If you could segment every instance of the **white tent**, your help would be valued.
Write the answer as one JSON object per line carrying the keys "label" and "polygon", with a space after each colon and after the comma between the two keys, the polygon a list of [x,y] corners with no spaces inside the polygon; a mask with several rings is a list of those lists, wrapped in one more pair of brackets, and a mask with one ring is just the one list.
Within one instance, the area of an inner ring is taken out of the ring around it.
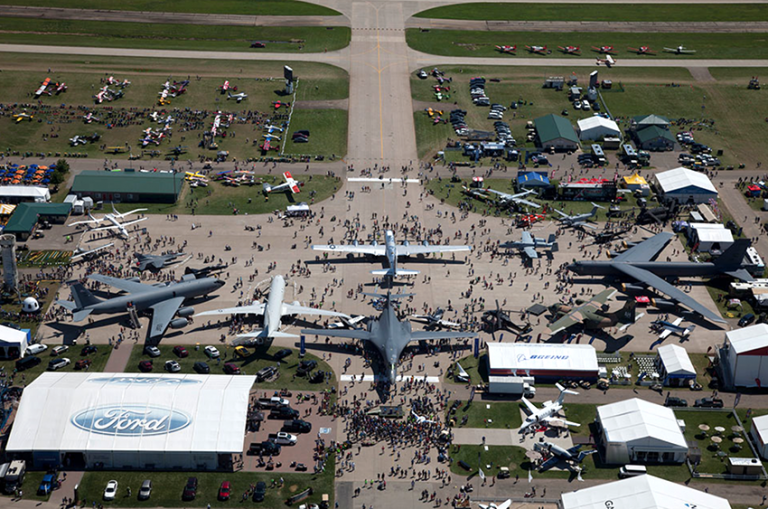
{"label": "white tent", "polygon": [[24,356],[28,345],[28,333],[26,332],[9,327],[0,325],[0,358],[11,359],[19,358]]}
{"label": "white tent", "polygon": [[488,343],[489,375],[500,376],[534,376],[538,382],[547,379],[558,380],[564,378],[576,378],[583,379],[596,378],[598,371],[597,357],[595,349],[590,345],[519,343]]}
{"label": "white tent", "polygon": [[760,456],[764,459],[768,460],[768,414],[752,418],[752,427],[750,431],[754,443]]}
{"label": "white tent", "polygon": [[682,381],[691,379],[696,380],[696,373],[693,365],[686,350],[678,345],[671,344],[659,347],[658,352],[659,368],[665,385],[680,385]]}
{"label": "white tent", "polygon": [[51,197],[49,189],[45,187],[10,185],[8,186],[0,186],[0,199],[16,203],[25,201],[40,202],[40,203],[49,202]]}
{"label": "white tent", "polygon": [[768,324],[757,324],[752,326],[734,330],[726,333],[723,348],[720,352],[721,364],[726,376],[735,387],[754,387],[768,385]]}
{"label": "white tent", "polygon": [[687,456],[688,446],[672,409],[637,398],[627,400],[597,407],[597,423],[602,431],[600,435],[605,456],[604,460],[608,464],[624,464],[636,462],[645,462],[682,463]]}
{"label": "white tent", "polygon": [[604,509],[608,508],[657,509],[684,508],[711,509],[731,509],[730,503],[726,499],[650,475],[642,475],[579,490],[561,495],[561,508],[566,509]]}
{"label": "white tent", "polygon": [[608,137],[612,137],[621,136],[621,131],[616,122],[601,116],[592,116],[578,121],[579,140],[599,140]]}
{"label": "white tent", "polygon": [[705,203],[713,198],[718,198],[718,193],[713,184],[705,174],[693,171],[682,167],[658,173],[655,176],[659,189],[658,189],[665,199],[675,199],[680,203],[685,204],[690,202],[695,203]]}
{"label": "white tent", "polygon": [[9,453],[31,453],[35,467],[82,464],[89,467],[118,468],[181,468],[186,470],[218,468],[220,455],[242,454],[250,392],[255,376],[202,375],[159,375],[92,373],[43,373],[25,389],[7,447]]}

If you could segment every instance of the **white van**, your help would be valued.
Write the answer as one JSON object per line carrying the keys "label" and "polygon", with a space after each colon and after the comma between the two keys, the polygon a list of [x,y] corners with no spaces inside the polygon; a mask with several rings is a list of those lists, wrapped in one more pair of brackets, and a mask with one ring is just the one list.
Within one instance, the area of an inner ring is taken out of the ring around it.
{"label": "white van", "polygon": [[645,466],[639,465],[626,465],[621,467],[619,471],[619,478],[625,478],[632,477],[647,474],[647,470]]}

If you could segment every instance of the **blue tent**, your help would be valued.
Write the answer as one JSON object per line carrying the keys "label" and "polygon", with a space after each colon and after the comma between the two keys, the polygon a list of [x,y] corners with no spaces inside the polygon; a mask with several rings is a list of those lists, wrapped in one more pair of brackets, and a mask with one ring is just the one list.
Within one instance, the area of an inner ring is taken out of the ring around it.
{"label": "blue tent", "polygon": [[517,179],[518,188],[525,187],[546,187],[550,185],[550,182],[546,172],[538,172],[529,171],[525,172],[519,172]]}

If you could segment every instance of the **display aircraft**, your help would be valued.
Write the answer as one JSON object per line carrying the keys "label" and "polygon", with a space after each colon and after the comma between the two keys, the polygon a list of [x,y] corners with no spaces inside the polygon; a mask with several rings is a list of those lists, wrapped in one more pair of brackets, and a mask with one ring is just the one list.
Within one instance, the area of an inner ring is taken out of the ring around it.
{"label": "display aircraft", "polygon": [[640,46],[639,48],[635,48],[629,47],[628,50],[635,53],[639,55],[654,55],[657,53],[648,46]]}
{"label": "display aircraft", "polygon": [[563,53],[571,55],[580,55],[580,47],[578,46],[560,46],[557,48],[563,52]]}
{"label": "display aircraft", "polygon": [[108,213],[100,218],[94,218],[88,211],[89,220],[80,221],[72,223],[68,226],[89,225],[99,224],[102,222],[106,221],[112,224],[112,226],[90,229],[90,231],[117,230],[119,234],[125,238],[130,236],[126,228],[126,227],[146,220],[149,218],[140,218],[140,219],[128,222],[121,222],[126,216],[148,210],[144,208],[137,209],[124,213],[119,213],[112,204],[113,213]]}
{"label": "display aircraft", "polygon": [[525,46],[525,47],[530,53],[534,53],[544,55],[548,54],[547,53],[547,46],[537,46],[533,45],[535,46]]}
{"label": "display aircraft", "polygon": [[417,424],[422,424],[426,423],[433,424],[437,421],[427,419],[425,416],[420,416],[417,414],[412,410],[411,412]]}
{"label": "display aircraft", "polygon": [[34,97],[37,98],[46,93],[47,89],[51,82],[51,79],[47,77],[41,84],[38,89],[34,92]]}
{"label": "display aircraft", "polygon": [[393,277],[404,275],[415,275],[420,272],[416,270],[400,269],[397,265],[397,259],[401,256],[410,256],[437,253],[471,251],[471,246],[449,245],[410,245],[405,240],[401,246],[396,244],[393,230],[386,230],[384,245],[373,244],[369,245],[311,245],[312,249],[318,251],[328,251],[338,253],[360,254],[385,257],[389,268],[378,270],[372,270],[371,274]]}
{"label": "display aircraft", "polygon": [[[289,191],[293,194],[300,193],[301,189],[299,188],[304,185],[294,180],[290,172],[284,172],[283,176],[286,181],[282,184],[276,185],[278,186],[273,186],[267,183],[263,183],[263,191],[266,195],[268,193],[279,192],[285,192]],[[265,143],[270,141],[269,137]]]}
{"label": "display aircraft", "polygon": [[244,93],[231,94],[233,93],[229,93],[228,92],[227,99],[235,99],[238,104],[244,99],[245,99],[249,96],[247,94],[243,92]]}
{"label": "display aircraft", "polygon": [[599,232],[594,233],[589,231],[585,230],[585,232],[593,236],[596,244],[610,242],[616,238],[624,235],[631,231],[633,227],[628,225],[627,227],[618,229],[610,230],[606,230]]}
{"label": "display aircraft", "polygon": [[55,88],[54,92],[56,95],[60,95],[59,94],[67,91],[68,87],[65,82],[57,82],[54,86]]}
{"label": "display aircraft", "polygon": [[697,50],[693,50],[687,49],[682,45],[675,48],[670,48],[664,47],[664,51],[676,54],[695,54]]}
{"label": "display aircraft", "polygon": [[278,109],[282,107],[290,108],[291,102],[274,101],[273,100],[272,104],[274,107],[274,109]]}
{"label": "display aircraft", "polygon": [[104,86],[97,94],[93,96],[96,102],[99,104],[103,103],[104,99],[108,99],[108,86]]}
{"label": "display aircraft", "polygon": [[177,258],[187,255],[185,254],[187,253],[179,252],[160,255],[151,255],[139,253],[135,253],[134,255],[137,261],[135,266],[134,264],[132,269],[140,271],[149,270],[150,272],[157,273],[163,268],[178,262]]}
{"label": "display aircraft", "polygon": [[499,245],[500,248],[515,249],[522,252],[531,259],[537,259],[538,257],[537,248],[548,248],[553,252],[557,251],[558,247],[555,234],[550,234],[549,238],[547,239],[533,237],[529,231],[522,231],[521,236],[521,241],[517,241],[507,242]]}
{"label": "display aircraft", "polygon": [[281,141],[281,136],[273,134],[267,133],[266,133],[262,135],[263,138],[271,140],[280,141]]}
{"label": "display aircraft", "polygon": [[596,60],[596,65],[603,64],[604,64],[609,68],[616,64],[617,60],[612,57],[613,56],[609,54],[608,53],[604,59],[598,58]]}
{"label": "display aircraft", "polygon": [[508,54],[512,54],[516,53],[517,47],[516,45],[511,46],[507,45],[498,46],[497,44],[496,48],[499,52]]}
{"label": "display aircraft", "polygon": [[437,328],[442,329],[444,328],[449,329],[454,329],[461,328],[461,323],[451,322],[443,319],[444,311],[442,308],[438,308],[434,313],[425,315],[419,315],[417,314],[411,315],[413,320],[423,322],[421,323],[426,323],[428,330]]}
{"label": "display aircraft", "polygon": [[194,316],[229,315],[263,315],[263,329],[243,334],[238,334],[237,338],[245,338],[241,340],[235,340],[240,344],[247,344],[252,343],[261,344],[265,341],[275,338],[296,338],[298,335],[280,332],[282,316],[299,315],[313,315],[349,318],[347,314],[303,306],[296,300],[291,304],[283,302],[286,284],[283,276],[277,275],[272,278],[268,299],[265,303],[254,302],[248,305],[202,312]]}
{"label": "display aircraft", "polygon": [[186,299],[207,295],[224,286],[226,282],[213,278],[197,279],[193,276],[184,276],[180,282],[159,283],[155,285],[146,284],[130,279],[120,279],[98,274],[90,274],[88,278],[114,287],[127,292],[127,295],[121,295],[105,300],[98,299],[79,282],[73,283],[70,288],[74,302],[70,301],[56,300],[57,304],[71,311],[75,322],[82,321],[90,315],[122,313],[131,308],[138,312],[148,310],[152,311],[152,315],[149,338],[161,336],[169,326],[175,329],[182,328],[190,322],[186,319],[194,313],[193,307],[181,307]]}
{"label": "display aircraft", "polygon": [[498,197],[497,199],[501,205],[508,207],[512,205],[518,205],[522,204],[540,209],[540,205],[530,201],[523,199],[523,197],[535,193],[534,191],[530,190],[521,193],[511,194],[499,191],[489,188],[485,188],[480,191],[494,194]]}
{"label": "display aircraft", "polygon": [[563,407],[563,401],[566,394],[574,395],[578,395],[578,392],[566,389],[557,382],[556,386],[560,393],[556,401],[545,401],[542,408],[538,408],[523,396],[522,400],[530,414],[525,419],[519,429],[519,433],[525,433],[532,427],[538,425],[548,425],[551,421],[558,420],[562,420],[567,426],[580,426],[580,423],[571,422],[566,420],[560,419],[557,416]]}
{"label": "display aircraft", "polygon": [[489,504],[478,503],[479,507],[482,509],[509,509],[511,505],[512,501],[511,499],[507,499],[507,500],[500,504],[491,503]]}
{"label": "display aircraft", "polygon": [[103,252],[104,250],[114,246],[114,243],[110,243],[90,249],[86,249],[78,248],[73,252],[73,255],[70,259],[70,263],[74,263],[83,259],[91,259],[96,255]]}
{"label": "display aircraft", "polygon": [[599,46],[601,47],[592,46],[592,50],[605,55],[614,55],[617,53],[616,52],[613,46]]}
{"label": "display aircraft", "polygon": [[[668,262],[652,261],[675,235],[668,232],[662,232],[631,248],[609,261],[576,261],[567,267],[570,271],[583,276],[612,276],[621,279],[631,278],[666,295],[672,300],[691,309],[702,316],[714,322],[726,322],[717,313],[710,310],[662,278],[668,277],[676,278],[685,277],[708,277],[723,274],[745,281],[750,281],[754,279],[744,267],[743,262],[751,242],[747,239],[739,239],[713,262]],[[643,289],[639,285],[624,284],[630,290]]]}
{"label": "display aircraft", "polygon": [[497,298],[496,300],[496,309],[483,311],[483,321],[489,324],[494,331],[496,330],[505,329],[518,334],[524,334],[531,331],[532,327],[527,323],[523,325],[519,325],[513,321],[509,314],[509,311],[501,309]]}
{"label": "display aircraft", "polygon": [[550,311],[559,319],[549,325],[550,333],[554,335],[574,325],[581,323],[587,329],[596,329],[616,326],[621,324],[620,330],[623,331],[645,314],[636,315],[636,302],[628,299],[622,308],[614,312],[608,312],[606,303],[619,291],[615,289],[607,289],[588,301],[583,303],[574,309],[570,306],[558,303],[550,307]]}
{"label": "display aircraft", "polygon": [[266,125],[263,129],[270,133],[277,131],[282,133],[283,131],[284,133],[284,128],[278,126],[270,125]]}
{"label": "display aircraft", "polygon": [[385,295],[366,293],[362,294],[378,299],[384,297],[384,305],[381,314],[378,318],[372,318],[368,321],[367,330],[309,329],[302,330],[301,334],[315,334],[319,336],[324,336],[354,339],[371,342],[379,352],[386,367],[386,376],[391,383],[397,383],[397,365],[404,349],[412,341],[420,341],[446,339],[470,338],[478,336],[474,333],[464,332],[446,332],[412,331],[411,322],[399,320],[394,305],[395,300],[412,296],[412,294],[393,294],[389,292]]}
{"label": "display aircraft", "polygon": [[278,151],[279,149],[279,145],[272,145],[272,140],[268,139],[266,139],[263,143],[259,145],[259,147],[263,152],[267,152],[270,150]]}
{"label": "display aircraft", "polygon": [[587,456],[599,452],[596,448],[588,451],[580,451],[582,444],[577,445],[567,449],[561,447],[554,443],[543,441],[534,443],[533,449],[548,458],[538,467],[538,472],[544,472],[554,467],[562,461],[566,463],[569,469],[572,469],[575,465],[580,464]]}
{"label": "display aircraft", "polygon": [[470,375],[466,371],[460,364],[457,360],[456,366],[458,370],[458,373],[454,373],[454,379],[460,382],[469,383],[471,379]]}
{"label": "display aircraft", "polygon": [[660,331],[659,336],[659,340],[663,340],[673,334],[679,335],[682,338],[688,337],[695,328],[694,324],[687,327],[680,326],[684,319],[685,318],[680,317],[673,322],[669,322],[664,320],[657,320],[652,322],[652,326],[658,331]]}
{"label": "display aircraft", "polygon": [[23,112],[19,113],[13,114],[12,118],[14,119],[16,123],[19,123],[25,120],[30,121],[32,121],[34,117],[35,116],[25,112]]}
{"label": "display aircraft", "polygon": [[224,85],[219,86],[218,89],[222,95],[223,94],[232,91],[236,92],[237,91],[237,87],[235,86],[231,86],[229,81],[227,80],[222,84]]}
{"label": "display aircraft", "polygon": [[568,227],[587,228],[596,229],[595,225],[588,224],[588,220],[596,215],[598,209],[603,209],[603,207],[592,202],[593,208],[590,212],[574,215],[569,215],[557,209],[553,209],[562,217],[558,218],[558,219],[562,225]]}

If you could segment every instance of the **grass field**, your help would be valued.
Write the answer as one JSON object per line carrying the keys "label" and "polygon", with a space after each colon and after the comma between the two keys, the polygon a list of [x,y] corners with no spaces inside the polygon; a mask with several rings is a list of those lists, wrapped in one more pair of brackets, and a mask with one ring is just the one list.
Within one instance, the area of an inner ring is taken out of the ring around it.
{"label": "grass field", "polygon": [[[516,58],[515,56],[501,53],[496,49],[496,45],[518,45],[517,57],[537,57],[546,60],[547,56],[530,54],[523,46],[528,45],[547,46],[552,52],[551,57],[563,57],[557,46],[580,46],[582,50],[581,58],[597,58],[599,54],[591,50],[592,46],[612,45],[617,51],[615,58],[619,67],[622,59],[647,58],[628,51],[627,47],[649,46],[658,53],[651,58],[670,59],[735,59],[768,57],[765,34],[753,33],[613,33],[587,32],[528,32],[441,30],[407,29],[406,34],[407,44],[414,49],[431,54],[450,56]],[[696,54],[680,55],[662,51],[662,47],[676,48],[681,45],[696,50]]]}
{"label": "grass field", "polygon": [[[221,355],[220,360],[210,359],[204,352],[205,345],[199,345],[199,350],[194,346],[186,346],[189,356],[181,359],[172,352],[174,345],[170,344],[157,345],[162,354],[154,359],[144,353],[143,347],[137,346],[133,348],[125,372],[139,372],[138,365],[141,360],[153,360],[153,372],[164,373],[164,365],[166,360],[176,360],[181,368],[181,373],[195,373],[193,367],[196,362],[206,362],[210,369],[211,374],[224,374],[223,367],[225,363],[232,362],[240,366],[244,374],[253,375],[264,367],[277,365],[277,359],[272,358],[272,354],[283,348],[275,347],[250,349],[251,355],[245,358],[240,358],[234,354],[234,348],[227,344],[214,345],[219,351]],[[262,382],[258,384],[259,388],[270,389],[287,388],[291,390],[305,391],[310,390],[314,391],[325,390],[331,386],[323,384],[313,384],[305,377],[293,377],[299,362],[298,349],[291,349],[294,353],[280,361],[280,377],[271,382]],[[312,354],[306,353],[303,359],[308,360],[314,360],[318,362],[318,370],[333,372],[332,368],[324,361]]]}
{"label": "grass field", "polygon": [[[107,6],[100,0],[26,0],[23,5],[30,6],[83,9],[103,9],[139,11],[226,14],[251,15],[272,15],[295,16],[326,15],[341,15],[336,11],[319,5],[293,0],[221,0],[214,2],[203,0],[186,0],[181,2],[172,0],[128,0],[117,3],[112,3]],[[19,5],[18,0],[0,0],[0,4],[7,5]]]}
{"label": "grass field", "polygon": [[[106,345],[99,345],[97,352],[84,356],[80,354],[84,344],[78,345],[70,345],[69,350],[58,357],[68,358],[72,362],[67,366],[55,372],[78,372],[75,368],[75,363],[79,360],[84,359],[88,359],[93,362],[86,372],[99,372],[103,371],[112,350]],[[14,378],[14,385],[21,386],[26,386],[48,369],[48,362],[57,357],[51,356],[51,350],[55,345],[48,345],[48,349],[37,356],[43,361],[36,366],[16,374]],[[15,370],[15,361],[10,361],[2,360],[0,363],[0,373],[6,374],[12,374]]]}
{"label": "grass field", "polygon": [[[520,413],[517,402],[489,402],[476,400],[469,404],[463,400],[453,416],[458,427],[500,429],[510,429],[519,428],[522,423],[522,419]],[[465,426],[461,426],[462,419],[467,416],[467,422]],[[449,409],[454,401],[450,401],[446,408]]]}
{"label": "grass field", "polygon": [[[313,488],[314,494],[300,503],[320,503],[323,494],[328,494],[331,506],[334,499],[333,476],[334,471],[332,454],[324,472],[316,475],[310,473],[304,474],[284,473],[277,475],[272,472],[162,472],[92,471],[86,472],[80,484],[80,498],[98,502],[107,507],[147,507],[148,503],[155,507],[208,507],[231,507],[239,505],[256,505],[251,499],[243,503],[241,494],[253,484],[263,480],[267,485],[267,493],[264,501],[256,507],[273,508],[284,507],[287,498],[309,487]],[[181,501],[181,495],[187,479],[190,475],[196,477],[198,481],[197,497],[192,501]],[[114,501],[106,502],[101,499],[106,483],[110,480],[116,480],[118,484],[118,494]],[[137,496],[141,484],[146,478],[153,481],[153,490],[149,501],[138,501]],[[223,481],[229,481],[231,485],[232,499],[228,501],[219,501],[217,497],[218,489]],[[282,488],[272,487],[271,481],[281,476],[285,482]],[[132,489],[132,497],[127,496],[127,487]]]}
{"label": "grass field", "polygon": [[[347,27],[289,27],[192,25],[68,20],[48,20],[20,18],[0,18],[0,42],[11,44],[47,44],[61,46],[85,46],[154,49],[220,51],[308,53],[337,50],[347,46],[350,40],[351,30]],[[251,49],[249,45],[254,41],[266,42],[266,49]]]}
{"label": "grass field", "polygon": [[522,21],[646,21],[677,22],[760,21],[768,20],[768,13],[762,6],[753,4],[712,4],[705,7],[687,4],[623,4],[619,5],[601,4],[591,4],[487,3],[474,3],[437,7],[417,13],[414,17],[449,19]]}
{"label": "grass field", "polygon": [[[749,458],[753,457],[751,450],[745,443],[739,450],[732,440],[736,435],[730,429],[737,424],[732,411],[720,411],[700,412],[680,410],[676,410],[675,414],[677,418],[685,421],[686,427],[684,434],[686,441],[697,443],[702,455],[701,462],[697,470],[702,473],[712,473],[717,474],[726,473],[726,464],[723,459],[717,455],[718,451],[726,452],[728,456]],[[716,434],[715,427],[722,427],[726,430],[721,434],[722,442],[718,448],[714,449],[710,438]],[[702,433],[699,429],[699,424],[707,424],[711,429],[706,433]]]}
{"label": "grass field", "polygon": [[309,143],[295,143],[291,141],[286,141],[284,153],[288,155],[300,155],[305,154],[322,155],[329,160],[333,160],[343,156],[346,152],[348,114],[347,110],[331,109],[295,109],[292,117],[290,131],[284,139],[291,140],[291,133],[302,130],[310,130]]}

